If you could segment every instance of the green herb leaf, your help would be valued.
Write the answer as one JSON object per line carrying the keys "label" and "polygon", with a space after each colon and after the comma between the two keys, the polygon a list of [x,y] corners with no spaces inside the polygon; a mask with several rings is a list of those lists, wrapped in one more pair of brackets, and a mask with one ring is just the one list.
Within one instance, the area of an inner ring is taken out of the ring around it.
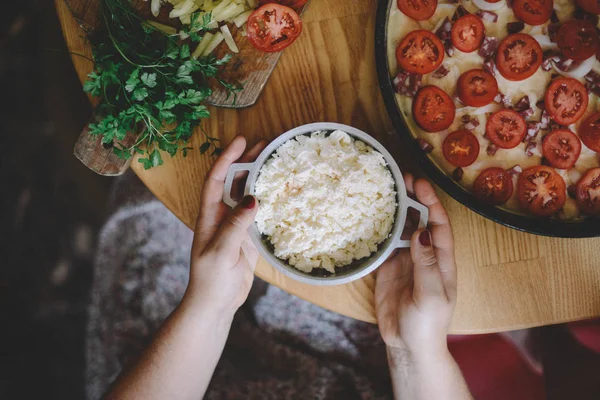
{"label": "green herb leaf", "polygon": [[200,152],[201,154],[205,154],[208,150],[210,147],[210,142],[206,142],[202,144],[200,148]]}
{"label": "green herb leaf", "polygon": [[151,88],[152,88],[156,87],[157,83],[156,81],[157,77],[157,73],[143,73],[141,76],[141,81],[147,86]]}
{"label": "green herb leaf", "polygon": [[140,157],[139,162],[143,164],[145,170],[162,165],[163,164],[163,160],[162,159],[159,151],[155,149],[151,153],[147,153],[148,158],[141,158]]}
{"label": "green herb leaf", "polygon": [[133,97],[138,101],[143,101],[147,96],[148,98],[148,91],[145,87],[141,87],[136,89],[135,90],[133,93]]}
{"label": "green herb leaf", "polygon": [[[208,79],[218,76],[220,67],[231,59],[230,55],[217,60],[213,55],[196,60],[190,57],[190,42],[199,41],[211,22],[211,13],[194,12],[189,25],[181,28],[191,37],[187,43],[181,43],[178,38],[151,27],[133,10],[129,1],[117,0],[102,0],[103,25],[89,37],[93,50],[95,68],[84,85],[84,90],[92,95],[101,97],[96,112],[98,119],[89,125],[89,134],[101,137],[102,142],[111,145],[117,157],[128,159],[134,151],[142,155],[139,161],[148,169],[163,164],[161,150],[175,156],[180,150],[184,155],[192,149],[188,143],[193,133],[210,114],[203,102],[212,94]],[[202,154],[213,148],[212,154],[219,154],[218,139],[210,138],[204,131],[205,143],[200,147]],[[225,88],[235,94],[241,89],[235,86],[217,78]],[[123,144],[129,134],[137,136],[134,144]]]}
{"label": "green herb leaf", "polygon": [[126,82],[125,90],[128,92],[133,92],[136,88],[139,82],[139,76],[140,70],[141,69],[137,68],[129,75],[129,77]]}

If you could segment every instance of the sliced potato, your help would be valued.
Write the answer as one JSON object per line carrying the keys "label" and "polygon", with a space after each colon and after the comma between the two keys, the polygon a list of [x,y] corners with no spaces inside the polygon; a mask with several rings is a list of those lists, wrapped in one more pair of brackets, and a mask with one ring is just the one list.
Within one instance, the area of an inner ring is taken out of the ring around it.
{"label": "sliced potato", "polygon": [[209,44],[204,51],[203,50],[202,56],[208,56],[214,50],[215,50],[218,45],[224,40],[224,36],[221,32],[217,32]]}
{"label": "sliced potato", "polygon": [[173,35],[177,34],[177,32],[176,28],[157,22],[155,21],[150,20],[146,21],[146,23],[151,26],[167,34],[168,35]]}
{"label": "sliced potato", "polygon": [[207,32],[203,37],[198,45],[192,54],[192,57],[196,59],[200,57],[204,51],[208,46],[212,40],[214,36],[214,34]]}
{"label": "sliced potato", "polygon": [[232,0],[222,0],[221,3],[216,6],[212,11],[212,16],[213,20],[217,20],[216,19],[220,13],[232,3]]}
{"label": "sliced potato", "polygon": [[198,6],[194,2],[194,0],[186,0],[174,6],[169,15],[170,18],[178,18],[187,15],[189,15],[198,9]]}
{"label": "sliced potato", "polygon": [[213,15],[213,19],[218,22],[227,21],[231,20],[239,15],[245,11],[244,6],[233,2],[221,12],[217,15]]}
{"label": "sliced potato", "polygon": [[250,10],[242,13],[233,19],[233,23],[239,28],[246,23],[249,17],[252,13],[254,11]]}
{"label": "sliced potato", "polygon": [[152,15],[156,17],[159,15],[161,6],[161,1],[159,0],[152,0],[151,3],[151,11]]}
{"label": "sliced potato", "polygon": [[227,25],[222,25],[220,28],[221,32],[223,33],[224,39],[226,43],[230,50],[234,53],[238,53],[240,51],[239,50],[229,29]]}
{"label": "sliced potato", "polygon": [[203,9],[210,12],[211,11],[215,8],[215,4],[214,4],[213,0],[204,0]]}

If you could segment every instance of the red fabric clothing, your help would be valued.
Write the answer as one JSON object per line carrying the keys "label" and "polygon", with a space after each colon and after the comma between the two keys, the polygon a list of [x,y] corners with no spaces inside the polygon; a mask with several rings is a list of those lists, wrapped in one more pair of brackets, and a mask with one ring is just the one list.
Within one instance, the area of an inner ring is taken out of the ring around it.
{"label": "red fabric clothing", "polygon": [[544,400],[545,396],[543,378],[532,371],[520,356],[514,346],[495,333],[489,335],[449,336],[449,349],[459,365],[474,398],[478,400]]}

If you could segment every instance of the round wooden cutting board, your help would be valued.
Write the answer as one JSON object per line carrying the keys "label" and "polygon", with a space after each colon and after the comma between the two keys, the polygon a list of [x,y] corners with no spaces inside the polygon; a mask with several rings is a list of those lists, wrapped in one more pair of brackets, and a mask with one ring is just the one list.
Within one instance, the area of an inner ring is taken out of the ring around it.
{"label": "round wooden cutting board", "polygon": [[[404,171],[411,171],[409,156],[391,127],[380,92],[375,69],[374,50],[375,17],[377,2],[372,0],[313,0],[303,17],[303,33],[296,43],[284,52],[261,96],[253,107],[239,110],[211,108],[212,116],[205,126],[210,135],[219,138],[226,144],[237,134],[242,134],[252,143],[264,138],[269,140],[294,127],[311,122],[330,121],[352,125],[374,136],[388,148]],[[481,217],[444,194],[439,194],[451,217],[456,241],[459,282],[459,300],[451,328],[452,333],[476,333],[500,331],[600,316],[600,239],[559,239],[535,236],[507,228]],[[152,192],[189,227],[193,227],[197,213],[203,179],[214,159],[197,151],[185,158],[165,159],[164,166],[145,171],[134,158],[131,167]],[[373,302],[374,277],[370,276],[350,284],[334,287],[314,287],[296,282],[282,275],[261,259],[255,273],[261,278],[293,294],[326,308],[361,320],[375,322]],[[82,31],[61,0],[54,0],[69,50],[91,56]],[[81,81],[92,70],[92,63],[74,55],[73,62]],[[199,131],[191,144],[197,149],[204,141]]]}

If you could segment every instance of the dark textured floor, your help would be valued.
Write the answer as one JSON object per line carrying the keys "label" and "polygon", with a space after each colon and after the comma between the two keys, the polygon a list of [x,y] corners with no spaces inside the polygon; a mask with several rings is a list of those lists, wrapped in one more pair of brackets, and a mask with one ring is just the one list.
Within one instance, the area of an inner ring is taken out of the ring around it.
{"label": "dark textured floor", "polygon": [[97,176],[89,171],[72,156],[72,147],[91,110],[78,82],[66,51],[52,2],[47,0],[21,0],[16,2],[5,2],[0,17],[0,166],[0,386],[0,399],[33,398],[79,399],[83,397],[83,337],[86,307],[91,276],[91,260],[97,230],[103,218],[110,180]]}

